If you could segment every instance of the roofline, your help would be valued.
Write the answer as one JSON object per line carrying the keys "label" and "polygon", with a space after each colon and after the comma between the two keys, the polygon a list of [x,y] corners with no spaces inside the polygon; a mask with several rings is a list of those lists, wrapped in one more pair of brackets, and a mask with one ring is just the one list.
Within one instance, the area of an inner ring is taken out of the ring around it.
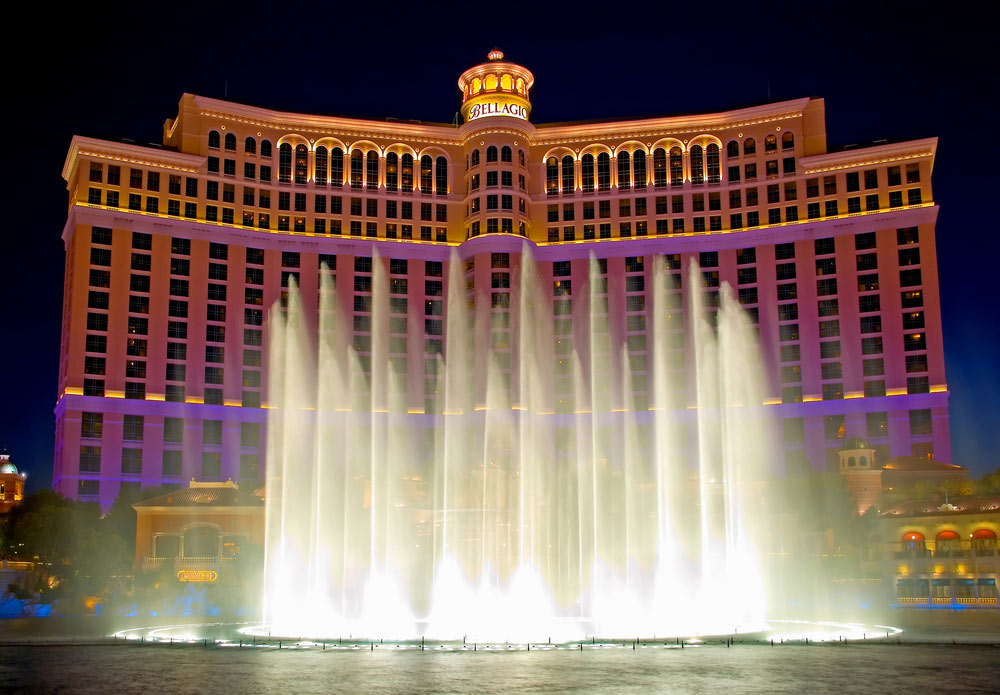
{"label": "roofline", "polygon": [[205,156],[182,153],[172,150],[74,135],[71,141],[62,170],[62,178],[68,182],[72,179],[78,159],[82,155],[124,162],[150,165],[194,173],[206,162]]}
{"label": "roofline", "polygon": [[[379,121],[368,119],[303,114],[279,111],[200,96],[184,94],[184,98],[190,96],[204,115],[274,128],[296,126],[304,132],[311,132],[319,136],[347,131],[355,137],[392,137],[405,136],[461,144],[458,128],[452,124],[400,121]],[[741,126],[776,120],[800,117],[809,104],[821,100],[805,97],[797,99],[714,113],[624,120],[603,120],[570,123],[532,124],[537,132],[532,145],[546,145],[546,138],[562,138],[583,135],[598,137],[616,134],[620,131],[640,131],[644,135],[656,135],[660,131],[676,133]]]}
{"label": "roofline", "polygon": [[276,128],[294,126],[303,133],[312,133],[319,136],[331,134],[348,134],[354,137],[396,137],[403,136],[422,139],[432,142],[451,144],[459,144],[458,127],[452,124],[403,121],[383,121],[335,116],[313,115],[279,111],[200,96],[184,94],[191,97],[203,116],[214,116],[222,119]]}
{"label": "roofline", "polygon": [[932,159],[931,165],[933,169],[933,160],[936,154],[938,138],[932,137],[916,140],[906,141],[801,157],[799,161],[806,174],[823,172],[872,164],[878,164],[927,157]]}
{"label": "roofline", "polygon": [[880,520],[890,520],[937,517],[948,518],[955,516],[982,514],[995,514],[1000,513],[1000,510],[986,510],[985,509],[965,509],[958,511],[944,511],[936,510],[932,512],[919,512],[895,514],[888,512],[884,512],[879,515]]}
{"label": "roofline", "polygon": [[535,124],[538,141],[531,144],[549,144],[549,140],[555,141],[583,135],[596,136],[618,135],[619,131],[633,131],[621,136],[642,135],[678,134],[703,130],[736,127],[771,121],[800,117],[811,102],[820,100],[805,97],[797,99],[714,113],[609,121]]}

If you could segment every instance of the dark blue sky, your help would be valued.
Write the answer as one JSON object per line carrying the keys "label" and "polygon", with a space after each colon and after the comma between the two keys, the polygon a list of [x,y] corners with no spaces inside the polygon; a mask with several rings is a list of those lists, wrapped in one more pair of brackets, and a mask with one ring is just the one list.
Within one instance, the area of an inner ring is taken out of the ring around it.
{"label": "dark blue sky", "polygon": [[160,142],[163,119],[174,116],[181,93],[189,92],[289,111],[450,122],[459,106],[456,78],[495,45],[535,73],[532,121],[542,122],[706,112],[805,96],[825,97],[829,146],[888,139],[940,138],[933,178],[934,199],[941,207],[937,229],[954,462],[969,466],[975,476],[998,467],[996,427],[1000,422],[1000,361],[992,354],[1000,342],[1000,314],[995,296],[1000,237],[992,210],[1000,178],[991,164],[996,118],[997,67],[989,20],[963,14],[960,3],[883,5],[875,3],[710,4],[662,5],[654,14],[619,1],[591,9],[579,3],[489,4],[489,14],[478,13],[473,3],[452,6],[408,3],[401,9],[364,2],[358,10],[333,1],[310,6],[289,4],[133,3],[119,7],[103,2],[63,11],[38,3],[9,15],[2,50],[5,78],[3,189],[8,197],[0,262],[2,301],[0,441],[29,475],[29,489],[50,485],[64,255],[60,237],[66,214],[66,190],[60,172],[72,134]]}

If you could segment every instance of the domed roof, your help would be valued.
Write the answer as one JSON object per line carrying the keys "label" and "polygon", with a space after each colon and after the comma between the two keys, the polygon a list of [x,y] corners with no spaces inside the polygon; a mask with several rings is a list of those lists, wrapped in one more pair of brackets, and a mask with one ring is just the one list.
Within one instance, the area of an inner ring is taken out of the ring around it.
{"label": "domed roof", "polygon": [[849,450],[870,449],[872,448],[867,440],[859,437],[852,437],[845,440],[841,450]]}
{"label": "domed roof", "polygon": [[5,451],[0,454],[0,474],[18,474],[18,470],[10,460],[10,455]]}

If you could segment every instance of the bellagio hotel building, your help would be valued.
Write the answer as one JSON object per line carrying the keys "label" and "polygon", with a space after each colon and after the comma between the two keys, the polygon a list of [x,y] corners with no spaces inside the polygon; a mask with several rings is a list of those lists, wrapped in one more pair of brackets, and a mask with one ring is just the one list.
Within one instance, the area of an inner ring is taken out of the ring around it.
{"label": "bellagio hotel building", "polygon": [[[63,235],[66,257],[55,437],[54,488],[66,496],[110,504],[124,487],[232,479],[252,486],[261,481],[266,437],[268,308],[283,300],[294,277],[307,309],[315,311],[321,274],[330,272],[353,318],[353,345],[363,355],[370,350],[373,262],[384,264],[390,285],[390,357],[405,374],[408,412],[432,425],[441,410],[434,356],[442,351],[450,260],[457,249],[470,300],[507,312],[511,282],[525,247],[531,248],[552,308],[557,344],[571,344],[574,325],[585,324],[591,257],[606,280],[608,331],[635,356],[645,352],[654,263],[665,263],[672,276],[672,343],[691,372],[690,291],[707,292],[708,312],[717,311],[721,283],[728,282],[758,328],[765,367],[765,405],[775,417],[776,466],[828,466],[845,437],[866,437],[884,460],[904,453],[950,460],[948,415],[931,181],[936,138],[827,151],[823,99],[805,98],[711,114],[602,122],[535,124],[530,121],[532,74],[496,52],[460,76],[463,124],[358,119],[286,113],[187,94],[163,127],[162,145],[73,137],[63,170],[70,199]],[[475,344],[504,352],[508,322],[501,314],[485,325]],[[633,375],[635,409],[651,407],[642,373]],[[689,276],[691,258],[701,266],[698,277]]]}

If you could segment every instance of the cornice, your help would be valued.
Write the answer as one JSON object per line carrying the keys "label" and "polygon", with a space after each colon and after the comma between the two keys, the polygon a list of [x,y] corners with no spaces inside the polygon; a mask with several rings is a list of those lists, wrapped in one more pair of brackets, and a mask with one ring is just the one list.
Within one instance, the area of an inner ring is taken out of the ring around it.
{"label": "cornice", "polygon": [[798,160],[806,174],[818,173],[862,166],[866,166],[926,157],[934,158],[936,151],[937,137],[909,141],[802,157]]}
{"label": "cornice", "polygon": [[742,109],[711,114],[618,121],[599,123],[536,125],[536,138],[531,144],[543,146],[571,143],[590,138],[613,139],[651,138],[741,127],[801,117],[810,102],[809,98],[798,99]]}
{"label": "cornice", "polygon": [[194,100],[201,116],[262,127],[313,135],[317,138],[328,136],[347,136],[355,138],[411,139],[431,144],[452,145],[460,144],[457,127],[444,124],[421,124],[403,121],[377,121],[339,117],[310,115],[276,111],[194,95]]}
{"label": "cornice", "polygon": [[536,132],[535,126],[528,121],[507,117],[493,117],[480,119],[463,124],[460,128],[459,133],[461,138],[460,143],[463,147],[471,140],[482,135],[497,134],[508,134],[528,139],[525,144],[529,146],[534,145],[533,137]]}
{"label": "cornice", "polygon": [[206,157],[126,143],[115,142],[75,135],[71,141],[62,172],[62,177],[68,182],[72,179],[79,157],[84,156],[119,162],[164,168],[191,173],[195,173],[205,164]]}

